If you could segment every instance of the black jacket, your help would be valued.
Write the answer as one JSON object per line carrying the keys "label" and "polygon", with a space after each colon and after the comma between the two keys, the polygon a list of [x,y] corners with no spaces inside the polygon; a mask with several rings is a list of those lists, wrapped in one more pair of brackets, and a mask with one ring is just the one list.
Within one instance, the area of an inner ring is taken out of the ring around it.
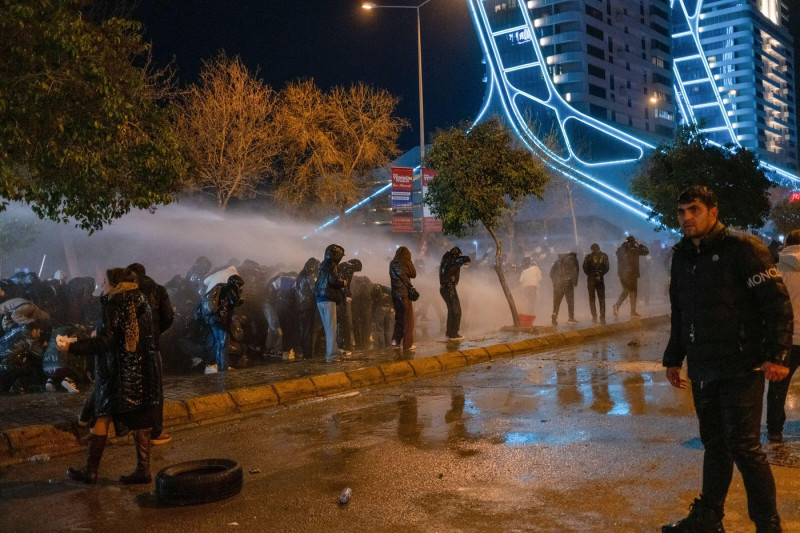
{"label": "black jacket", "polygon": [[158,284],[148,275],[138,276],[139,282],[139,289],[145,296],[150,306],[154,324],[153,333],[154,343],[156,350],[160,350],[160,334],[167,330],[172,324],[174,319],[174,310],[168,294],[166,288]]}
{"label": "black jacket", "polygon": [[607,254],[598,250],[599,251],[594,251],[585,256],[582,267],[583,271],[587,276],[587,278],[598,281],[602,280],[604,275],[609,271],[609,260]]}
{"label": "black jacket", "polygon": [[305,310],[316,309],[315,286],[319,271],[320,263],[316,258],[309,258],[295,280],[295,296],[298,309]]}
{"label": "black jacket", "polygon": [[719,221],[709,234],[702,239],[698,250],[690,239],[684,238],[674,248],[669,289],[671,306],[671,335],[662,360],[665,367],[681,366],[684,357],[688,357],[688,374],[691,380],[706,382],[745,374],[760,366],[764,360],[784,365],[792,346],[793,315],[789,297],[779,272],[772,262],[767,248],[752,236],[729,232]]}
{"label": "black jacket", "polygon": [[636,279],[640,277],[639,260],[639,256],[645,256],[649,254],[649,249],[644,245],[634,240],[627,240],[616,250],[618,277],[621,279]]}
{"label": "black jacket", "polygon": [[440,286],[453,285],[457,285],[460,279],[460,270],[463,265],[471,261],[469,257],[462,255],[460,248],[454,247],[443,255],[439,268],[439,278]]}
{"label": "black jacket", "polygon": [[549,274],[554,285],[570,285],[575,286],[578,284],[579,272],[579,268],[577,259],[577,255],[574,251],[569,253],[559,254],[557,259],[551,268]]}
{"label": "black jacket", "polygon": [[344,286],[344,282],[339,275],[338,265],[344,254],[344,250],[341,246],[335,245],[330,245],[326,248],[324,259],[320,265],[319,273],[315,285],[315,293],[317,302],[332,301],[338,303],[342,300],[342,294],[341,290]]}
{"label": "black jacket", "polygon": [[[149,306],[144,295],[136,289],[102,298],[102,323],[96,337],[79,340],[69,345],[69,353],[84,355],[94,355],[94,417],[128,412],[142,408],[153,407],[157,400],[157,375],[152,332],[153,323]],[[128,323],[127,308],[130,303],[135,306],[138,331],[138,340],[135,351],[127,351],[125,339]]]}

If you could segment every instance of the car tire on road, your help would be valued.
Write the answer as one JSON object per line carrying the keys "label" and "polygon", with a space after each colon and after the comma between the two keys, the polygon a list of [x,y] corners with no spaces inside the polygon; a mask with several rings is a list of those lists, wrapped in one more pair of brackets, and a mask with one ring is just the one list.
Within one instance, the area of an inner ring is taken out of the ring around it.
{"label": "car tire on road", "polygon": [[227,459],[204,459],[184,462],[166,467],[159,471],[156,477],[156,498],[159,503],[171,505],[191,505],[216,501],[228,498],[240,492],[243,484],[243,472],[241,466],[235,461]]}

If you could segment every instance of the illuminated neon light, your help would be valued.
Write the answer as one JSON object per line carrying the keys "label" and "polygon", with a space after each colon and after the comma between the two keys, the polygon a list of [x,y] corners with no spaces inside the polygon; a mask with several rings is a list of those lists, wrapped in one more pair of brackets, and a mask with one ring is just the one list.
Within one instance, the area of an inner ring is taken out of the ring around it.
{"label": "illuminated neon light", "polygon": [[[493,28],[483,0],[466,0],[482,48],[487,69],[487,93],[473,124],[485,121],[491,108],[499,108],[511,129],[527,149],[541,157],[547,166],[620,207],[646,219],[650,209],[624,191],[606,183],[604,176],[609,169],[623,171],[642,159],[655,146],[575,109],[558,92],[551,76],[525,2],[507,3],[507,9],[518,9],[523,23],[507,28]],[[712,66],[724,65],[728,61],[709,61],[702,48],[700,21],[705,17],[700,12],[704,2],[697,0],[691,15],[684,0],[671,0],[673,27],[678,23],[689,30],[672,33],[673,40],[689,38],[694,49],[679,57],[672,57],[673,92],[683,123],[699,124],[694,110],[703,110],[704,116],[716,109],[719,115],[714,117],[714,124],[708,124],[699,130],[705,133],[727,133],[733,147],[740,147],[734,125],[729,118],[734,108],[734,102],[724,92],[732,87],[718,87],[719,76],[712,73]],[[635,157],[631,158],[594,162],[583,160],[576,152],[564,124],[575,119],[601,136],[609,137],[633,150]],[[521,104],[526,100],[547,109],[552,113],[567,154],[563,155],[555,153],[529,128]],[[515,46],[532,46],[536,60],[521,64],[504,65],[502,55],[497,45],[497,38],[523,31],[530,35],[530,40],[518,41]],[[526,71],[536,72],[530,79],[543,81],[544,87],[538,88],[548,96],[542,99],[516,86],[509,80],[508,75]],[[762,161],[761,166],[773,181],[796,187],[800,180],[799,176]],[[703,76],[686,81],[682,79],[679,67],[687,61],[701,61]],[[712,90],[706,99],[693,104],[689,88],[709,84]],[[347,214],[389,189],[389,184],[376,191],[347,210]],[[326,228],[340,217],[336,217],[320,226],[316,231]],[[710,140],[716,147],[722,144]]]}

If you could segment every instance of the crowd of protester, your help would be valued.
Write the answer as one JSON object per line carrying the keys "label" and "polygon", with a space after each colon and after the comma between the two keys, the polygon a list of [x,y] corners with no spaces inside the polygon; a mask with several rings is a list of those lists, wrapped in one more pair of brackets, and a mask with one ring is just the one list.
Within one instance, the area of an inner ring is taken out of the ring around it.
{"label": "crowd of protester", "polygon": [[[409,286],[422,293],[417,320],[427,323],[433,313],[446,340],[461,340],[462,315],[467,320],[469,300],[460,300],[457,287],[462,267],[470,267],[469,283],[480,278],[494,284],[494,252],[490,249],[480,256],[462,253],[458,246],[444,250],[438,270],[427,268],[421,256],[413,259],[407,247],[398,247],[396,258],[386,258],[389,267],[385,285],[361,274],[363,266],[359,258],[344,259],[344,248],[333,244],[326,249],[322,261],[311,256],[298,272],[249,260],[214,266],[208,258],[200,255],[185,273],[176,275],[162,286],[149,277],[143,264],[128,265],[137,277],[140,291],[145,294],[154,316],[154,342],[159,356],[158,367],[168,374],[215,373],[275,360],[318,357],[330,360],[353,351],[398,347],[407,350],[414,349],[414,311]],[[92,386],[92,359],[57,349],[55,339],[58,335],[80,339],[91,338],[101,322],[100,281],[92,277],[73,277],[60,270],[47,280],[25,269],[0,282],[0,393],[79,391]],[[520,312],[533,314],[542,276],[539,266],[558,258],[553,248],[536,247],[516,262],[506,261],[503,266],[509,286],[517,298]],[[319,279],[321,269],[333,285],[327,289]],[[336,279],[328,274],[335,261]]]}

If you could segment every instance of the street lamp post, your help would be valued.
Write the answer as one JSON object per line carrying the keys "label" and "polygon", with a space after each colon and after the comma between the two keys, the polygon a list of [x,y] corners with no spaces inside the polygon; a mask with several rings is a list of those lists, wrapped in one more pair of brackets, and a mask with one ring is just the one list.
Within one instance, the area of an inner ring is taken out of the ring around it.
{"label": "street lamp post", "polygon": [[420,8],[431,0],[425,0],[417,6],[389,5],[381,5],[370,2],[366,2],[362,3],[362,8],[366,10],[383,8],[412,9],[416,9],[417,30],[418,88],[419,92],[419,112],[420,134],[420,167],[423,168],[425,153],[425,146],[423,94],[422,67],[421,40]]}

